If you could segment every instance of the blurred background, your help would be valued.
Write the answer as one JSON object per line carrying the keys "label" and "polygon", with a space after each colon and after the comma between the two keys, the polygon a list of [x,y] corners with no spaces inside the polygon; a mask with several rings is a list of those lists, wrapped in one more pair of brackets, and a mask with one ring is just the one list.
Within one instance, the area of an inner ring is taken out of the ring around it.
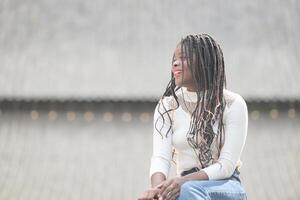
{"label": "blurred background", "polygon": [[242,157],[243,165],[241,169],[242,182],[248,194],[249,199],[300,199],[300,157],[300,91],[299,87],[300,67],[300,2],[295,0],[229,1],[189,0],[184,1],[116,0],[0,0],[0,200],[59,199],[65,200],[88,199],[136,199],[150,186],[149,171],[152,143],[153,113],[157,101],[163,93],[170,78],[171,59],[175,47],[182,37],[191,33],[208,33],[214,37],[222,47],[225,59],[227,82],[227,89],[242,95],[247,102],[249,115],[249,123],[247,140]]}

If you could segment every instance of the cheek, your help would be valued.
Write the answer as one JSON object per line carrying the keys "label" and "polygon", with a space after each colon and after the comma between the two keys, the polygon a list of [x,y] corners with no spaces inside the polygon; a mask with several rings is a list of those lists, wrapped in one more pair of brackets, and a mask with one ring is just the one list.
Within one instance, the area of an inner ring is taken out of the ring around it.
{"label": "cheek", "polygon": [[188,78],[192,77],[191,72],[186,63],[184,66],[183,64],[184,72],[184,77]]}
{"label": "cheek", "polygon": [[187,61],[184,61],[182,64],[183,71],[186,73],[188,73],[190,71],[187,64]]}
{"label": "cheek", "polygon": [[188,82],[192,80],[192,76],[190,72],[186,72],[184,76],[185,81],[189,81]]}

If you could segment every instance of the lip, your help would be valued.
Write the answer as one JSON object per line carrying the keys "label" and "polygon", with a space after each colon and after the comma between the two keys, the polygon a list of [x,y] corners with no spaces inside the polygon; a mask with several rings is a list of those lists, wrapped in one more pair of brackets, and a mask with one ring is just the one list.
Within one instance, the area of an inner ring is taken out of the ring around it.
{"label": "lip", "polygon": [[181,75],[182,71],[183,70],[175,70],[177,71],[173,71],[173,73],[175,77],[179,77]]}

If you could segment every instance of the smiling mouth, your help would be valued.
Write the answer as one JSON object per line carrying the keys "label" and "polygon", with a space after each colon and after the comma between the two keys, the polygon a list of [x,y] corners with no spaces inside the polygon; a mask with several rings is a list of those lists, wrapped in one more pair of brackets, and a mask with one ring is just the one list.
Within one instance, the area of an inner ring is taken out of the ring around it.
{"label": "smiling mouth", "polygon": [[182,72],[180,71],[176,71],[173,73],[175,77],[176,77],[180,76]]}

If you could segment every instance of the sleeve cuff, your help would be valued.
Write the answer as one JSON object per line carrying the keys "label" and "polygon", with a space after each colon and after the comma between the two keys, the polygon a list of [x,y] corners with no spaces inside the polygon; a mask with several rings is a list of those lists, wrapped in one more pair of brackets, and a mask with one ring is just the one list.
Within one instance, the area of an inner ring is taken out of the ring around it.
{"label": "sleeve cuff", "polygon": [[162,157],[154,156],[156,157],[152,157],[151,162],[149,177],[151,178],[152,175],[156,172],[160,172],[164,174],[167,179],[169,172],[169,170],[171,165],[170,161]]}
{"label": "sleeve cuff", "polygon": [[232,164],[228,161],[225,163],[224,159],[223,162],[217,162],[205,168],[201,169],[203,171],[208,175],[210,181],[211,180],[217,180],[226,178],[230,177],[233,173],[235,168],[233,164]]}
{"label": "sleeve cuff", "polygon": [[204,171],[207,175],[209,179],[210,180],[214,180],[218,179],[218,171],[219,173],[221,169],[221,165],[220,163],[216,163],[214,164],[209,166],[205,168],[201,169],[201,171]]}

